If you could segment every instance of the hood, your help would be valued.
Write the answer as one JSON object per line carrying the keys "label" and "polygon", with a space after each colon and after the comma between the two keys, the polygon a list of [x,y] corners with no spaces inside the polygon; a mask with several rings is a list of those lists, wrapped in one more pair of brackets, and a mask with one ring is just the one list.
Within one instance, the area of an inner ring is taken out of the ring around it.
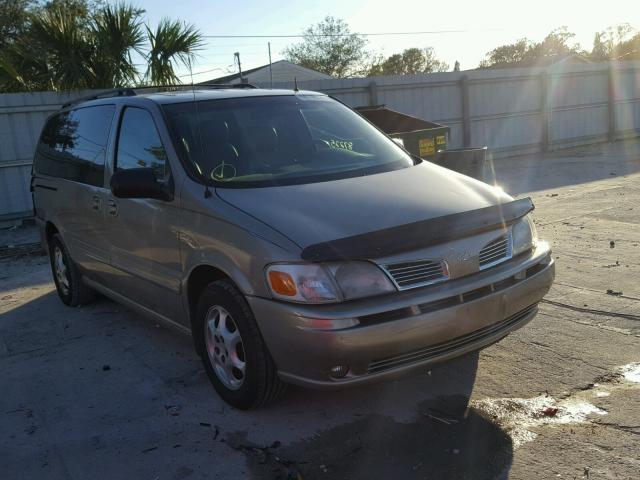
{"label": "hood", "polygon": [[292,240],[303,249],[311,245],[439,217],[509,202],[512,198],[500,190],[466,176],[427,162],[423,162],[413,167],[374,175],[308,184],[244,189],[219,188],[215,190],[220,198],[258,219]]}

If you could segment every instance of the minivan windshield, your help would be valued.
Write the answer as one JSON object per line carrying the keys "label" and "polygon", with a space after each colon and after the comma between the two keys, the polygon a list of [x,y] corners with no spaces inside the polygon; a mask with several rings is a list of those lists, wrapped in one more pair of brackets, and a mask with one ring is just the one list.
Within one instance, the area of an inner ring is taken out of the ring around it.
{"label": "minivan windshield", "polygon": [[385,172],[410,167],[415,163],[407,153],[351,109],[324,95],[296,95],[235,98],[163,105],[177,147],[191,172],[204,183],[231,187],[280,185],[316,182]]}

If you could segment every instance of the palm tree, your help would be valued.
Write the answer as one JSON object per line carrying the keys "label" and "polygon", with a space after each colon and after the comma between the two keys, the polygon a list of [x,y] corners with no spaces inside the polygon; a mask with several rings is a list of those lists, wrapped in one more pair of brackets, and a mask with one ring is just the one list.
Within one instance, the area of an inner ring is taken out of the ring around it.
{"label": "palm tree", "polygon": [[93,53],[91,57],[90,66],[95,79],[94,88],[117,87],[136,84],[139,80],[139,75],[131,56],[132,50],[144,56],[143,48],[145,41],[141,16],[143,11],[126,4],[119,4],[115,6],[107,5],[95,15],[90,26],[90,31],[93,44]]}
{"label": "palm tree", "polygon": [[[59,6],[45,10],[32,18],[30,33],[25,41],[20,42],[22,47],[21,56],[24,60],[28,60],[32,57],[40,57],[44,60],[39,63],[44,67],[38,76],[48,75],[53,86],[68,89],[75,89],[90,88],[94,82],[91,74],[89,62],[93,47],[89,33],[83,25],[83,19],[72,12]],[[31,49],[26,49],[27,42],[31,45]]]}
{"label": "palm tree", "polygon": [[[77,9],[65,8],[63,1],[38,10],[32,15],[27,33],[0,52],[0,91],[51,90],[62,90],[92,88],[108,88],[139,85],[143,79],[157,85],[181,83],[174,69],[176,63],[189,66],[195,56],[196,51],[203,45],[202,36],[194,26],[164,18],[154,31],[142,21],[143,11],[125,3],[103,6],[91,12],[87,10],[84,14]],[[147,60],[148,66],[143,77],[135,66],[132,56],[134,51]]]}
{"label": "palm tree", "polygon": [[153,85],[164,85],[181,83],[174,70],[174,62],[179,62],[191,69],[191,63],[195,56],[195,52],[203,46],[202,36],[194,26],[164,18],[158,25],[154,32],[147,26],[147,33],[150,44],[150,49],[147,55],[148,67],[146,74],[147,80]]}

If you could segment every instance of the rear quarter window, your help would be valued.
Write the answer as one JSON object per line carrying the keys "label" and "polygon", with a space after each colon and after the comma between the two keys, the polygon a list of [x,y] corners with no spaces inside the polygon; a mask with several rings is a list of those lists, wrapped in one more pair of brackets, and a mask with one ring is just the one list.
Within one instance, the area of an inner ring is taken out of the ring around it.
{"label": "rear quarter window", "polygon": [[36,173],[62,178],[96,186],[103,186],[104,180],[104,168],[107,143],[115,109],[114,105],[101,105],[81,108],[60,113],[50,118],[44,128],[37,148],[34,163],[34,169]]}

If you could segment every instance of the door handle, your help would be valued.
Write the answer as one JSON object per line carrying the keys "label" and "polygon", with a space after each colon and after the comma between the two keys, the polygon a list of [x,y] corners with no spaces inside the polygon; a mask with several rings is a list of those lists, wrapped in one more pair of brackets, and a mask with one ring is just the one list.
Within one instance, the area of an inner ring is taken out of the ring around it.
{"label": "door handle", "polygon": [[98,195],[94,195],[93,197],[92,195],[91,205],[92,209],[97,210],[101,209],[100,208],[100,198]]}
{"label": "door handle", "polygon": [[108,213],[113,216],[116,216],[117,214],[118,209],[116,201],[112,199],[109,199],[108,202]]}

